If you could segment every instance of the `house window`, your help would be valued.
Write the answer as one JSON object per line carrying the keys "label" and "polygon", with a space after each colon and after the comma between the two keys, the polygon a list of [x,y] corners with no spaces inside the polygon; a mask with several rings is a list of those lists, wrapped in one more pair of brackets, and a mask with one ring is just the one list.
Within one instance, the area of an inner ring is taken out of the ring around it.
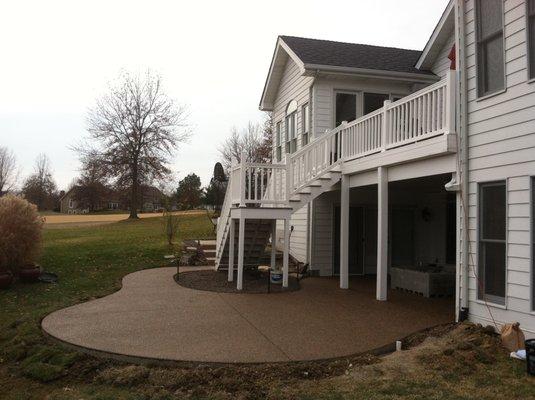
{"label": "house window", "polygon": [[357,116],[357,111],[356,107],[357,103],[357,98],[356,94],[352,93],[336,92],[335,117],[335,127],[339,126],[343,121],[349,122],[355,120]]}
{"label": "house window", "polygon": [[527,6],[527,29],[528,45],[529,79],[535,79],[535,0],[529,0],[526,2]]}
{"label": "house window", "polygon": [[505,304],[506,281],[506,220],[507,216],[506,207],[506,185],[505,181],[481,184],[479,188],[479,243],[478,250],[479,254],[478,277],[478,298],[484,300],[503,305]]}
{"label": "house window", "polygon": [[74,202],[72,198],[70,198],[68,204],[69,208],[72,208],[70,209],[74,208]]}
{"label": "house window", "polygon": [[286,153],[291,154],[297,150],[297,103],[294,99],[288,105],[286,112]]}
{"label": "house window", "polygon": [[297,146],[296,137],[296,111],[286,117],[286,153],[292,153],[296,151],[296,144]]}
{"label": "house window", "polygon": [[282,124],[280,121],[276,123],[276,161],[279,162],[282,160]]}
{"label": "house window", "polygon": [[504,89],[505,85],[503,22],[503,0],[477,0],[477,62],[477,75],[478,95],[479,97],[494,93]]}
{"label": "house window", "polygon": [[381,108],[384,106],[384,101],[389,100],[390,96],[386,94],[364,93],[364,115],[368,114]]}
{"label": "house window", "polygon": [[531,180],[531,240],[532,244],[531,248],[532,278],[532,309],[535,310],[535,176]]}
{"label": "house window", "polygon": [[309,106],[310,105],[306,104],[302,107],[302,146],[303,146],[307,145],[309,141],[310,123],[310,115]]}

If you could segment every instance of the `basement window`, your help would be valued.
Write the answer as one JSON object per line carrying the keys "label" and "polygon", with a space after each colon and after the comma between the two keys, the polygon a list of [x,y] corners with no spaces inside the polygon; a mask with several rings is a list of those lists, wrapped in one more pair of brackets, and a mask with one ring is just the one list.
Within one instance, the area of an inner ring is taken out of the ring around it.
{"label": "basement window", "polygon": [[480,184],[479,191],[479,243],[478,248],[479,258],[477,283],[478,291],[478,299],[501,305],[505,305],[506,286],[506,221],[507,215],[506,206],[506,181],[495,182]]}
{"label": "basement window", "polygon": [[532,284],[531,288],[532,294],[532,310],[535,310],[535,177],[532,177],[531,180],[531,252]]}

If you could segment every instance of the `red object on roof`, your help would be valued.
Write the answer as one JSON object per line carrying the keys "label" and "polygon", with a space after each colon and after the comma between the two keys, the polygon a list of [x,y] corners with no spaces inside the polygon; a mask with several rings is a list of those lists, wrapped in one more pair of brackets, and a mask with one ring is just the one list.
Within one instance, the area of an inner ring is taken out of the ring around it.
{"label": "red object on roof", "polygon": [[447,58],[451,60],[450,66],[450,70],[456,70],[456,45],[454,44],[451,49],[449,54]]}

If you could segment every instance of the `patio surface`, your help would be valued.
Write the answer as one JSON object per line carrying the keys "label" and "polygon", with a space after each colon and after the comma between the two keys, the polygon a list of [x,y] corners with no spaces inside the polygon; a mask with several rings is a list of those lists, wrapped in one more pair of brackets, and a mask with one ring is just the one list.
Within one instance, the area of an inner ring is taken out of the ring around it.
{"label": "patio surface", "polygon": [[188,289],[176,284],[173,279],[176,268],[159,268],[141,271],[125,276],[121,290],[109,296],[54,312],[41,321],[44,331],[57,339],[77,346],[114,354],[163,360],[238,363],[299,361],[340,357],[379,348],[417,331],[453,320],[453,299],[427,299],[416,295],[389,290],[389,302],[375,301],[375,279],[351,279],[350,290],[339,290],[336,278],[308,278],[301,281],[302,289],[295,292],[267,294],[237,294],[208,292]]}

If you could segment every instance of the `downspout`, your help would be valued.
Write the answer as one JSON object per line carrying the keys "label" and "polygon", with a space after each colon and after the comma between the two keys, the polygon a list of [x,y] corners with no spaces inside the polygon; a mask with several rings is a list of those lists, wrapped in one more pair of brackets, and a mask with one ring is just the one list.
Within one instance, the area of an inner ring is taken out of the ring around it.
{"label": "downspout", "polygon": [[460,140],[460,149],[461,193],[460,191],[462,214],[462,251],[461,264],[462,268],[461,279],[462,290],[459,314],[459,320],[462,321],[468,319],[469,311],[469,291],[468,286],[469,268],[469,251],[468,214],[469,170],[468,143],[468,128],[467,121],[468,115],[466,63],[465,32],[466,21],[465,18],[465,0],[456,0],[455,15],[455,22],[460,25],[456,31],[458,35],[458,49],[457,66],[459,77],[460,86],[459,90],[458,119],[458,133]]}

